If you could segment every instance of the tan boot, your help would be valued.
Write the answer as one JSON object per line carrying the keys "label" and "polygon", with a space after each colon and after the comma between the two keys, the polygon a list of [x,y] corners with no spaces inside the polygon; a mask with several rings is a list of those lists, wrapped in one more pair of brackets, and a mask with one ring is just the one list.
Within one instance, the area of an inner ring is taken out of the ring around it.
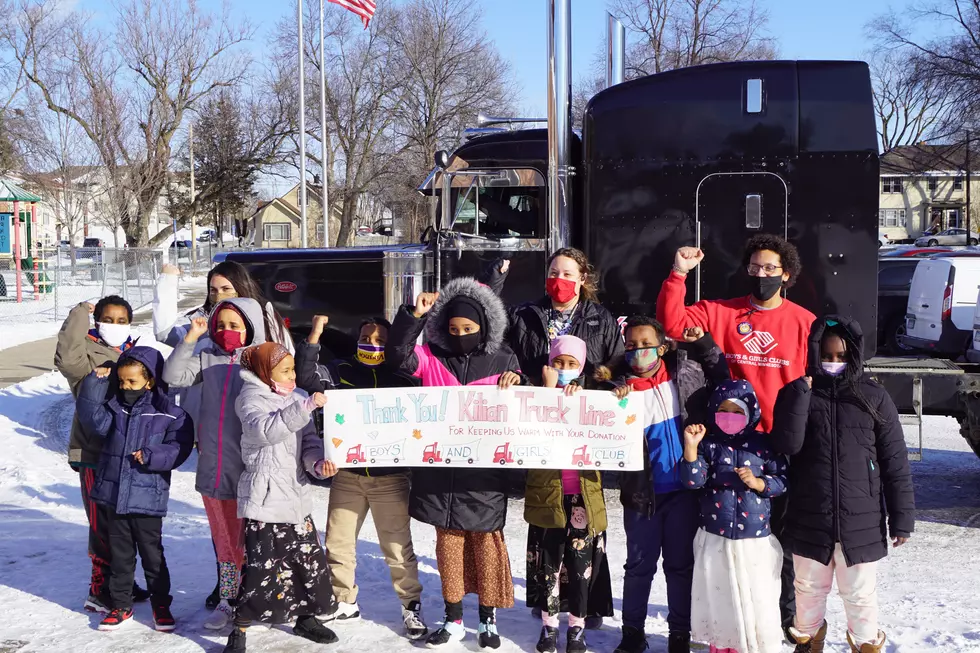
{"label": "tan boot", "polygon": [[852,653],[881,653],[882,650],[886,641],[885,633],[883,631],[879,631],[877,641],[873,643],[867,643],[863,644],[859,647],[854,643],[850,633],[847,634],[847,639]]}
{"label": "tan boot", "polygon": [[823,653],[824,651],[828,625],[825,620],[821,627],[815,635],[811,636],[803,634],[794,627],[790,627],[789,631],[796,645],[794,653]]}

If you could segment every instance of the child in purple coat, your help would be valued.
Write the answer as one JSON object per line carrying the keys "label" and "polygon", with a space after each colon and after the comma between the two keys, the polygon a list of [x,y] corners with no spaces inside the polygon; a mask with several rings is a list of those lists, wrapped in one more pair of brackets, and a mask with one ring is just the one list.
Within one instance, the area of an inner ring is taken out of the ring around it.
{"label": "child in purple coat", "polygon": [[721,383],[715,390],[709,403],[709,425],[691,424],[684,430],[684,455],[680,470],[682,481],[690,489],[700,490],[700,528],[694,540],[695,568],[692,591],[692,638],[709,643],[712,653],[779,653],[782,643],[779,604],[782,549],[770,530],[770,499],[785,492],[787,466],[784,457],[773,454],[766,444],[766,435],[754,429],[760,418],[759,403],[750,383],[738,380]]}

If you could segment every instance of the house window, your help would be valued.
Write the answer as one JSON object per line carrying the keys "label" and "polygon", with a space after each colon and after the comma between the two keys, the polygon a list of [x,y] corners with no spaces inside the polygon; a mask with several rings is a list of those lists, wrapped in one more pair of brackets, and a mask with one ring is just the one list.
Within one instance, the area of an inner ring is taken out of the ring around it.
{"label": "house window", "polygon": [[879,227],[906,227],[906,213],[905,209],[879,209]]}
{"label": "house window", "polygon": [[933,177],[928,179],[928,189],[930,192],[934,192],[938,190],[938,179]]}
{"label": "house window", "polygon": [[953,185],[953,189],[956,190],[963,190],[963,179],[960,177],[958,177],[954,179]]}
{"label": "house window", "polygon": [[901,177],[882,177],[882,193],[902,193],[902,181]]}
{"label": "house window", "polygon": [[284,223],[281,224],[267,224],[263,225],[264,233],[264,240],[269,241],[290,241],[290,229],[291,225]]}

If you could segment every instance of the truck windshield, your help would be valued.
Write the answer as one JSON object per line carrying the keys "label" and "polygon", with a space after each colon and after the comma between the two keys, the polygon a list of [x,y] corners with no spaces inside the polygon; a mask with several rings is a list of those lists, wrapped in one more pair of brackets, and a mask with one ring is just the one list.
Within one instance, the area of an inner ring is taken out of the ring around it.
{"label": "truck windshield", "polygon": [[453,220],[452,230],[461,233],[493,237],[540,237],[543,230],[544,204],[544,196],[545,188],[528,186],[488,187],[478,187],[474,185],[468,189],[453,189]]}

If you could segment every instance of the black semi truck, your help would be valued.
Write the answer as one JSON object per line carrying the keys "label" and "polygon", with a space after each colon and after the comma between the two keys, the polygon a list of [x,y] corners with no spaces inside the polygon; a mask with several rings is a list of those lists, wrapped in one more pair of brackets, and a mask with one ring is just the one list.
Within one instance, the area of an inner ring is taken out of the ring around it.
{"label": "black semi truck", "polygon": [[450,154],[438,153],[436,167],[418,189],[438,201],[437,218],[413,246],[237,252],[224,255],[247,266],[299,337],[308,331],[314,313],[332,317],[325,344],[339,355],[353,350],[356,327],[365,316],[393,314],[397,307],[459,275],[477,276],[502,256],[512,261],[503,297],[508,304],[534,300],[543,295],[546,257],[559,246],[570,245],[583,249],[601,273],[601,302],[616,315],[655,312],[656,297],[679,246],[696,244],[706,252],[705,260],[688,279],[688,300],[748,294],[740,256],[747,237],[762,232],[782,235],[799,246],[804,272],[787,296],[817,314],[832,312],[855,316],[864,327],[869,370],[888,388],[908,423],[919,425],[920,456],[922,414],[955,415],[970,446],[980,455],[980,374],[945,360],[872,357],[876,349],[878,154],[869,70],[865,63],[833,61],[769,61],[714,64],[676,70],[609,86],[590,99],[579,135],[564,126],[565,148],[555,148],[556,123],[549,118],[549,129],[481,130]]}

